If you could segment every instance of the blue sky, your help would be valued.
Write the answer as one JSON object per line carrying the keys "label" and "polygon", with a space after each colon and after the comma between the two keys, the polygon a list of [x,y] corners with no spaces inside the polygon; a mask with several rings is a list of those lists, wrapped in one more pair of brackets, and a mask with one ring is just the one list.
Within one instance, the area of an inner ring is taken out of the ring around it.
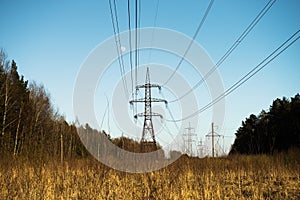
{"label": "blue sky", "polygon": [[[108,1],[87,1],[55,0],[49,1],[27,0],[0,0],[0,26],[0,47],[4,48],[10,58],[16,61],[20,72],[28,80],[44,84],[51,96],[52,101],[69,122],[75,119],[72,106],[73,90],[74,84],[81,65],[88,55],[97,45],[113,35]],[[268,109],[273,99],[293,96],[300,91],[299,67],[300,49],[300,41],[296,43],[240,88],[226,98],[226,112],[224,124],[218,130],[220,134],[234,136],[234,132],[240,125],[242,121],[252,113],[257,114],[263,109]],[[225,89],[229,87],[256,65],[290,36],[300,28],[300,2],[296,0],[278,0],[240,45],[220,67],[219,72],[222,78]],[[241,1],[236,0],[224,1],[216,0],[196,40],[207,52],[213,61],[220,59],[268,1],[257,0]],[[196,0],[182,1],[160,0],[156,22],[154,22],[157,0],[141,1],[140,28],[154,26],[171,29],[192,37],[198,25],[209,2]],[[128,30],[127,1],[116,0],[117,4],[120,32]],[[196,129],[199,138],[203,138],[209,129],[209,123],[203,128]],[[224,143],[230,143],[235,138],[231,137]],[[193,75],[186,72],[184,77],[188,78]]]}

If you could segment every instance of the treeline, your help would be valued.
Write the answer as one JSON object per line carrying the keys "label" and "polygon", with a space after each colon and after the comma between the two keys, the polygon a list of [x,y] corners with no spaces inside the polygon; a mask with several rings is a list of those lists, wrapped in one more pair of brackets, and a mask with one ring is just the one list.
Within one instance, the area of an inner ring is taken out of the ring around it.
{"label": "treeline", "polygon": [[290,100],[284,97],[281,99],[275,99],[270,107],[268,112],[263,110],[261,112],[258,116],[251,114],[246,120],[242,122],[242,126],[235,132],[236,138],[229,154],[239,153],[244,154],[273,154],[274,152],[278,152],[285,151],[291,148],[300,148],[300,95],[296,94],[295,96],[290,99]]}
{"label": "treeline", "polygon": [[51,104],[50,97],[43,86],[32,83],[28,83],[23,76],[20,76],[17,70],[17,65],[14,60],[8,61],[5,53],[2,49],[0,52],[0,132],[0,152],[2,156],[16,156],[21,155],[30,158],[39,158],[48,159],[49,157],[58,158],[62,155],[67,158],[78,156],[86,155],[86,152],[78,137],[76,128],[74,124],[68,124],[62,116],[55,110]]}

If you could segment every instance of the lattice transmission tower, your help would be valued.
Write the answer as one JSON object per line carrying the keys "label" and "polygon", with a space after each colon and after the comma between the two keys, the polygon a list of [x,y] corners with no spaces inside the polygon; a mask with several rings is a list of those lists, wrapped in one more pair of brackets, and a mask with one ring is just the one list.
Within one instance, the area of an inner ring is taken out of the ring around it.
{"label": "lattice transmission tower", "polygon": [[[148,150],[153,151],[157,150],[155,135],[153,126],[152,117],[158,117],[163,118],[163,116],[162,115],[158,113],[152,112],[152,103],[155,102],[164,102],[167,106],[167,102],[165,99],[153,98],[152,99],[151,93],[151,89],[153,88],[157,88],[161,91],[161,86],[157,84],[151,84],[150,79],[150,71],[148,66],[147,68],[145,85],[137,85],[136,87],[136,91],[137,93],[139,89],[144,89],[145,93],[144,98],[136,99],[129,101],[130,104],[137,103],[144,103],[144,112],[135,114],[134,117],[136,120],[139,116],[144,118],[144,123],[142,132],[141,143],[141,152],[150,151]],[[152,141],[145,139],[149,136],[152,140]]]}
{"label": "lattice transmission tower", "polygon": [[184,128],[188,131],[182,135],[187,138],[184,140],[185,152],[186,153],[190,156],[193,156],[193,143],[196,141],[192,138],[196,136],[195,131],[194,133],[195,129],[191,127],[190,123],[189,122],[189,126],[190,127]]}
{"label": "lattice transmission tower", "polygon": [[216,137],[220,137],[222,136],[214,131],[214,127],[215,127],[213,122],[212,121],[211,127],[212,131],[205,136],[207,137],[211,137],[212,139],[212,156],[214,159],[215,155],[215,143],[214,141]]}
{"label": "lattice transmission tower", "polygon": [[206,154],[206,146],[202,140],[201,138],[198,142],[197,147],[197,153],[199,158],[201,158],[205,156]]}

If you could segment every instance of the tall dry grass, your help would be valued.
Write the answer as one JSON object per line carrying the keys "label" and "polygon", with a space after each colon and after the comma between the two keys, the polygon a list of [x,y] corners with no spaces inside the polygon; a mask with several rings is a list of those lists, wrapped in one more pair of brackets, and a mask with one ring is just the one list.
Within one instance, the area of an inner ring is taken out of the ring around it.
{"label": "tall dry grass", "polygon": [[43,163],[33,163],[19,159],[5,160],[1,160],[0,177],[0,199],[179,199],[280,199],[300,199],[300,164],[299,151],[294,151],[287,154],[278,154],[274,156],[268,156],[264,155],[256,156],[232,156],[225,158],[219,158],[213,159],[207,158],[203,159],[182,157],[170,166],[161,170],[149,173],[139,174],[132,174],[116,171],[92,160],[76,160],[65,162],[63,166],[55,161],[50,161]]}

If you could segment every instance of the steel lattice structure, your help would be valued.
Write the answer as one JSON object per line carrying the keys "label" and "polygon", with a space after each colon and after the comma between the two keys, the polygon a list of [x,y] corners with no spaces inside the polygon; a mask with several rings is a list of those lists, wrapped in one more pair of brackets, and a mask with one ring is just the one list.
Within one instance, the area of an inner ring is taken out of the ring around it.
{"label": "steel lattice structure", "polygon": [[[144,98],[136,99],[129,101],[130,104],[137,103],[144,103],[144,112],[135,114],[133,117],[137,119],[139,117],[144,117],[144,122],[141,140],[141,145],[142,149],[145,144],[149,144],[153,143],[155,149],[156,151],[156,142],[154,130],[153,126],[152,117],[158,117],[163,118],[163,116],[162,115],[158,113],[152,112],[152,103],[155,102],[164,102],[166,105],[167,103],[166,99],[152,98],[151,93],[151,89],[153,88],[157,88],[161,91],[161,86],[157,84],[151,84],[150,79],[150,71],[148,66],[147,68],[145,85],[137,85],[136,88],[136,92],[140,89],[144,89],[145,93]],[[152,137],[152,141],[148,141],[147,142],[146,137],[150,136],[151,139]]]}

